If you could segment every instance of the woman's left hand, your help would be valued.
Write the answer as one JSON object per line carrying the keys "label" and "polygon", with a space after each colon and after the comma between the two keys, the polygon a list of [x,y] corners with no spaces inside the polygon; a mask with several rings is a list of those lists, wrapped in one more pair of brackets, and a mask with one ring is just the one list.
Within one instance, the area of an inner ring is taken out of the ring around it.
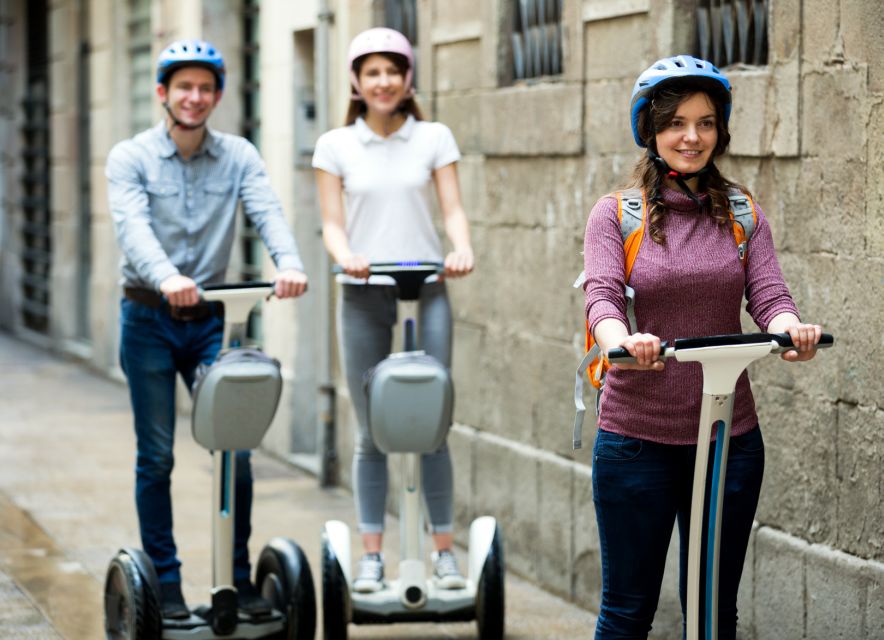
{"label": "woman's left hand", "polygon": [[472,272],[474,265],[474,257],[471,248],[457,249],[449,253],[444,260],[445,276],[455,278],[465,276]]}
{"label": "woman's left hand", "polygon": [[791,337],[796,349],[791,349],[785,352],[781,355],[782,359],[792,362],[811,360],[816,354],[816,350],[815,346],[819,341],[822,333],[822,329],[820,325],[801,323],[799,322],[785,328],[783,332],[788,333]]}

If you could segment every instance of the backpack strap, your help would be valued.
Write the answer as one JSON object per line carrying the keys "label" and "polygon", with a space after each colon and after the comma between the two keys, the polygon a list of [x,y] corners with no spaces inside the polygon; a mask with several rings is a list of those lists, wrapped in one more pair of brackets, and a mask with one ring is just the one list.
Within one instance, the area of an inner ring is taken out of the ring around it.
{"label": "backpack strap", "polygon": [[738,189],[731,189],[728,194],[729,206],[729,214],[733,222],[733,231],[738,250],[738,254],[743,267],[747,267],[748,257],[748,244],[757,225],[757,214],[751,197]]}
{"label": "backpack strap", "polygon": [[[585,337],[585,354],[576,372],[574,398],[576,411],[573,434],[573,446],[575,450],[582,447],[582,430],[586,409],[583,399],[585,377],[589,377],[593,389],[596,414],[598,416],[604,377],[609,365],[604,355],[592,336],[587,321]],[[617,213],[624,245],[624,272],[625,282],[629,280],[632,268],[643,240],[647,206],[642,189],[633,188],[608,194],[617,200]],[[635,291],[626,283],[624,291],[629,332],[637,328],[634,310]],[[582,271],[573,285],[580,288],[585,281],[585,275]]]}

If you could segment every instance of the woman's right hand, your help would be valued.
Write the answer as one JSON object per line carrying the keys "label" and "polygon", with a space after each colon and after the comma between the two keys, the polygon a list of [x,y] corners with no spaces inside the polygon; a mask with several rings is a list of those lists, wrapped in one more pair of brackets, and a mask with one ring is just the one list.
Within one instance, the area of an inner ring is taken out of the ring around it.
{"label": "woman's right hand", "polygon": [[370,263],[365,257],[355,254],[351,254],[338,261],[342,268],[345,274],[355,278],[366,279],[369,277],[369,271]]}
{"label": "woman's right hand", "polygon": [[618,346],[625,348],[636,359],[637,363],[618,363],[617,366],[624,369],[628,369],[662,371],[665,365],[663,361],[659,359],[661,342],[660,338],[652,334],[644,333],[635,333],[622,340]]}

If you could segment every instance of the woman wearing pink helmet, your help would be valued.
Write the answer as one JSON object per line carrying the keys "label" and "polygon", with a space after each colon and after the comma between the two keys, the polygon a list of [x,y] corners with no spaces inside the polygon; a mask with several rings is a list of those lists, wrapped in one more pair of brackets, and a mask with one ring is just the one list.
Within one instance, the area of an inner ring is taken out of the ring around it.
{"label": "woman wearing pink helmet", "polygon": [[[741,304],[745,296],[747,313],[765,332],[788,332],[797,348],[782,355],[788,362],[812,359],[822,328],[802,322],[778,264],[770,226],[746,188],[724,177],[714,162],[728,149],[731,88],[728,79],[709,62],[684,55],[658,60],[638,77],[631,97],[630,116],[633,138],[644,151],[635,166],[632,189],[600,198],[589,215],[584,240],[585,310],[587,326],[603,352],[621,346],[634,356],[638,364],[614,366],[606,375],[593,454],[593,496],[599,533],[602,571],[602,596],[595,638],[647,638],[655,615],[671,533],[677,521],[680,534],[680,594],[684,611],[687,592],[688,528],[703,379],[697,364],[659,360],[661,341],[682,337],[741,333]],[[764,463],[764,445],[746,372],[737,382],[722,512],[721,555],[718,577],[718,639],[734,640],[737,626],[737,592],[761,486]],[[738,245],[733,202],[748,203],[744,242]],[[633,327],[624,293],[627,283],[634,290]],[[629,209],[642,223],[626,236]]]}
{"label": "woman wearing pink helmet", "polygon": [[[353,463],[353,478],[359,528],[365,551],[352,587],[360,593],[383,589],[382,537],[387,485],[386,456],[376,448],[369,434],[363,374],[389,354],[396,315],[396,299],[391,280],[369,275],[370,262],[444,261],[446,277],[463,277],[472,271],[474,263],[467,218],[462,206],[456,168],[460,153],[450,130],[442,124],[425,121],[415,101],[413,88],[414,52],[404,35],[391,29],[375,28],[356,35],[349,48],[348,64],[353,92],[344,126],[325,133],[318,139],[313,159],[322,211],[324,244],[335,262],[343,267],[338,313],[338,334],[344,368],[359,427]],[[437,584],[444,588],[462,588],[466,585],[451,551],[453,541],[452,468],[446,443],[439,450],[423,457],[423,484],[435,550],[433,554]],[[451,311],[443,279],[423,286],[419,306],[422,349],[446,365],[451,361]],[[434,185],[451,249],[446,256],[432,220],[430,186]]]}

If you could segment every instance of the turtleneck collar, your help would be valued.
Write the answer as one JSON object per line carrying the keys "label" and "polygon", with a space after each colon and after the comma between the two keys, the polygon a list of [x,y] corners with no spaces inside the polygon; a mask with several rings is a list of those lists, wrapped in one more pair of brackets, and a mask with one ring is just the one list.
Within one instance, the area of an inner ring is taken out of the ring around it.
{"label": "turtleneck collar", "polygon": [[[663,186],[661,189],[661,195],[669,210],[676,213],[697,213],[697,205],[688,195],[679,190]],[[709,193],[703,192],[695,194],[704,206],[709,202]]]}

